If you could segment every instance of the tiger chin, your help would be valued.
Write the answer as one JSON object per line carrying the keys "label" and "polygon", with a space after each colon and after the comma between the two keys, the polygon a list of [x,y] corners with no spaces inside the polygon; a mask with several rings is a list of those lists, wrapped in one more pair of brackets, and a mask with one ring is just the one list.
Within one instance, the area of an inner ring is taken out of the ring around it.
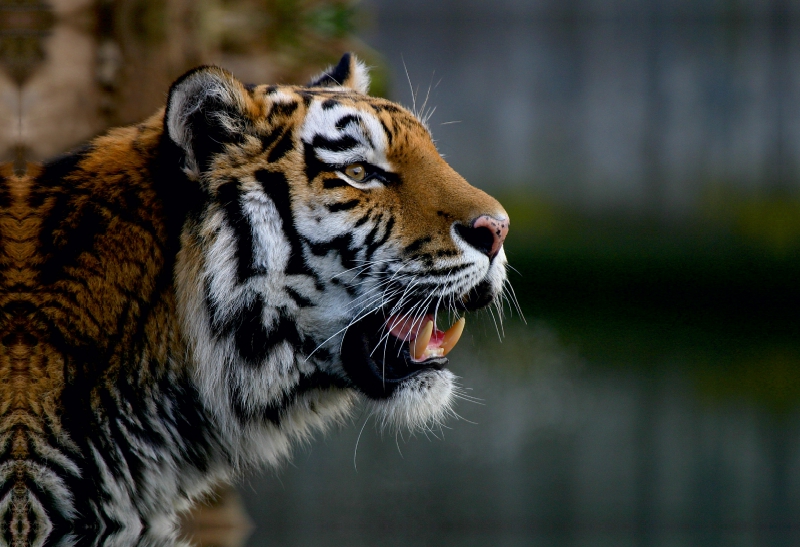
{"label": "tiger chin", "polygon": [[455,376],[447,369],[448,356],[464,329],[464,313],[496,303],[506,281],[504,244],[509,218],[499,202],[470,185],[442,160],[424,123],[400,105],[367,95],[369,80],[364,64],[348,54],[306,86],[244,85],[223,69],[204,66],[189,72],[171,86],[166,107],[139,125],[112,130],[77,151],[16,176],[6,167],[0,191],[2,266],[0,385],[0,538],[13,545],[42,544],[48,536],[76,537],[172,528],[176,513],[213,485],[252,465],[275,464],[288,455],[292,445],[332,422],[344,420],[357,400],[365,400],[381,422],[400,428],[425,428],[445,418],[453,399]]}

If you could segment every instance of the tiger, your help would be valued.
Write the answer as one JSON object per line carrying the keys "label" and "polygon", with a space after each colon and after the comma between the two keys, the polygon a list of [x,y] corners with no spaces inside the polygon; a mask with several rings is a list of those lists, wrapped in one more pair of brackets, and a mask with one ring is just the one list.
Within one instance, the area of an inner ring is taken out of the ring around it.
{"label": "tiger", "polygon": [[[76,151],[21,172],[8,165],[0,169],[0,352],[0,544],[19,547],[102,538],[173,537],[178,515],[216,484],[233,481],[244,469],[281,464],[296,446],[365,405],[383,426],[416,430],[432,427],[451,415],[459,387],[447,357],[463,332],[466,313],[500,303],[507,283],[505,245],[509,216],[496,200],[468,183],[443,160],[422,117],[385,98],[369,96],[369,69],[351,52],[305,85],[245,85],[221,67],[205,66],[191,70],[170,86],[165,107],[140,124],[110,130]],[[444,316],[455,320],[444,332],[436,323]]]}

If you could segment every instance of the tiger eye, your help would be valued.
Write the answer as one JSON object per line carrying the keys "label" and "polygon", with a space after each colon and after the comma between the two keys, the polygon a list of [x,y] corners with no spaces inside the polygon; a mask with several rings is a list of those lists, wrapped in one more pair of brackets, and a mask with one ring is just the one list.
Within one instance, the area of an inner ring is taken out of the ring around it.
{"label": "tiger eye", "polygon": [[355,181],[359,182],[363,181],[366,177],[366,170],[363,164],[359,163],[356,163],[349,165],[345,168],[344,173],[349,177]]}

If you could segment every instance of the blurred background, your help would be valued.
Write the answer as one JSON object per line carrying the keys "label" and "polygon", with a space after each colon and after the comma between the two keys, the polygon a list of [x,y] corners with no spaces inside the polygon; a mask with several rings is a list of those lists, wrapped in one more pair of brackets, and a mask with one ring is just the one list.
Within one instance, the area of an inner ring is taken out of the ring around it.
{"label": "blurred background", "polygon": [[284,468],[246,476],[185,526],[202,545],[295,546],[349,545],[458,546],[721,546],[800,545],[800,4],[786,0],[373,0],[52,0],[0,0],[0,160],[22,162],[58,155],[111,126],[139,121],[162,105],[170,82],[191,66],[218,63],[249,83],[300,83],[351,49],[373,66],[374,93],[431,111],[430,127],[440,149],[458,172],[502,201],[513,219],[506,247],[512,269],[509,275],[527,321],[508,308],[500,337],[491,315],[470,316],[466,339],[453,354],[452,367],[475,402],[461,401],[456,409],[462,418],[428,435],[381,433],[367,414],[301,448]]}

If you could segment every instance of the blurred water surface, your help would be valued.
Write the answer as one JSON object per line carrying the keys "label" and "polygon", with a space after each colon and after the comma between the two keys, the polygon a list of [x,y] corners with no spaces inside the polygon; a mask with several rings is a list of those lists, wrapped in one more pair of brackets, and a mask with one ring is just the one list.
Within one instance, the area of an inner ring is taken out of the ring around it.
{"label": "blurred water surface", "polygon": [[171,81],[196,64],[217,63],[250,82],[300,82],[350,49],[372,64],[376,92],[430,113],[430,128],[447,160],[471,182],[499,196],[512,216],[507,252],[516,271],[511,278],[529,322],[507,318],[501,343],[491,315],[469,318],[466,338],[453,354],[453,367],[473,401],[459,401],[457,419],[422,436],[379,432],[367,414],[303,448],[284,468],[246,477],[238,488],[185,527],[204,545],[304,545],[779,546],[800,544],[800,196],[800,76],[798,8],[787,2],[731,2],[449,1],[203,0],[54,0],[46,5],[31,0],[0,0],[0,160],[39,160],[66,151],[108,127],[139,120],[159,108]]}

